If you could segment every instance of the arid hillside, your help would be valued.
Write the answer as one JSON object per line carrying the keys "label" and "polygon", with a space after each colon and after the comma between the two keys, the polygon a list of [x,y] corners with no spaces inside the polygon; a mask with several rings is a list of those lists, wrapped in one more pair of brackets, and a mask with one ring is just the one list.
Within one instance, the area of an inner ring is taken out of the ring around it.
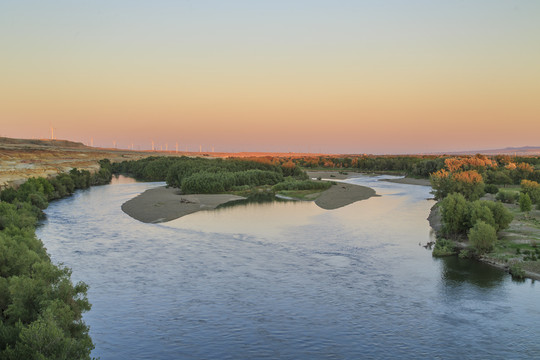
{"label": "arid hillside", "polygon": [[74,167],[91,171],[99,169],[98,160],[107,158],[113,161],[120,161],[128,159],[137,159],[154,154],[147,152],[136,152],[120,150],[92,148],[79,143],[62,140],[32,140],[0,138],[0,188],[7,186],[20,184],[30,177],[41,176],[45,177],[68,171]]}
{"label": "arid hillside", "polygon": [[16,139],[0,137],[0,189],[7,186],[17,186],[30,177],[43,176],[41,177],[53,176],[59,173],[68,171],[75,168],[93,171],[99,169],[98,161],[106,158],[114,162],[126,160],[134,160],[150,156],[185,156],[222,157],[261,157],[265,156],[282,157],[289,157],[316,156],[320,154],[280,153],[259,153],[255,152],[231,153],[210,153],[163,151],[133,151],[122,149],[109,149],[89,147],[81,143],[64,140]]}

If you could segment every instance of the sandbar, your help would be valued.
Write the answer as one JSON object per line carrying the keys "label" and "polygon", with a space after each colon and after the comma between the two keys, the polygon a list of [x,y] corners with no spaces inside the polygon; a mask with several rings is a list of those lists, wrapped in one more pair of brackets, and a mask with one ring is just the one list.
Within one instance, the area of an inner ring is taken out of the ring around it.
{"label": "sandbar", "polygon": [[331,210],[346,206],[355,202],[367,199],[371,197],[378,196],[375,191],[371,188],[359,185],[344,183],[339,182],[320,194],[321,195],[315,200],[315,204],[326,210]]}
{"label": "sandbar", "polygon": [[198,211],[215,209],[219,205],[232,201],[245,199],[244,197],[227,194],[198,194],[186,195],[180,194],[179,189],[162,186],[147,190],[136,197],[124,203],[121,208],[125,213],[139,221],[146,223],[159,223],[173,220],[178,218]]}
{"label": "sandbar", "polygon": [[[179,189],[162,186],[147,190],[136,197],[124,203],[121,208],[125,213],[139,221],[147,223],[157,223],[170,221],[202,210],[211,210],[222,204],[247,198],[229,194],[202,194],[182,195]],[[325,210],[331,210],[340,208],[361,200],[364,200],[377,195],[374,189],[359,185],[338,182],[336,185],[332,185],[328,190],[312,195],[315,200],[315,204]],[[336,180],[345,179],[361,174],[355,173],[350,175],[340,174],[336,171],[307,172],[310,177],[320,177],[328,178],[332,174]]]}

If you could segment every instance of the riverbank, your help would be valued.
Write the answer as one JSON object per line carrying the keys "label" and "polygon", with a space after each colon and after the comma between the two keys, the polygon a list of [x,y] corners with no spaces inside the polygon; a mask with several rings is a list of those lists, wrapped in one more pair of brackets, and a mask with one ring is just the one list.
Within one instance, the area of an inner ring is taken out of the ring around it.
{"label": "riverbank", "polygon": [[[492,252],[481,256],[476,260],[502,270],[509,273],[511,265],[518,264],[523,268],[524,273],[524,277],[536,280],[540,280],[540,272],[538,269],[537,261],[523,261],[523,255],[515,251],[520,244],[528,244],[535,243],[540,237],[540,229],[536,228],[527,222],[535,222],[534,219],[540,219],[540,211],[536,210],[526,218],[518,213],[519,206],[512,204],[503,204],[508,208],[513,209],[514,219],[510,224],[509,228],[499,233],[500,241]],[[431,209],[430,213],[427,219],[431,227],[436,233],[440,233],[442,226],[440,207],[436,203]],[[468,241],[455,241],[456,247],[458,253],[468,247]]]}

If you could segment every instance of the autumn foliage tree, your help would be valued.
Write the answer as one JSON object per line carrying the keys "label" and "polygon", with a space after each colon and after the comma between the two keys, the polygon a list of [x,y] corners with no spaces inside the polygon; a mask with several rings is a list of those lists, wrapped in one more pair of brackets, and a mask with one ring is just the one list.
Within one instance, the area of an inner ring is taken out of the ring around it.
{"label": "autumn foliage tree", "polygon": [[533,203],[540,203],[540,185],[538,182],[534,181],[526,180],[522,180],[521,183],[521,191],[523,194],[527,194],[532,202]]}
{"label": "autumn foliage tree", "polygon": [[435,197],[437,199],[442,199],[454,192],[462,194],[467,200],[478,200],[484,193],[484,184],[482,176],[475,170],[451,172],[443,169],[436,172],[431,175],[431,184],[433,188]]}

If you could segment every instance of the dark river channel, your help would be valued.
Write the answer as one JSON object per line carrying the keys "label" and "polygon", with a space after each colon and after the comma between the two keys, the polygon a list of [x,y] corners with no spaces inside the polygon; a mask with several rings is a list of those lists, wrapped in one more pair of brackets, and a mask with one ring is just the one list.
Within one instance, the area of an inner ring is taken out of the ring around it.
{"label": "dark river channel", "polygon": [[347,181],[373,187],[380,196],[331,211],[321,209],[311,202],[283,202],[251,203],[193,214],[167,223],[143,224],[122,213],[121,204],[145,190],[164,183],[137,183],[124,177],[108,185],[77,192],[74,196],[51,203],[46,211],[47,219],[37,232],[55,263],[63,263],[73,270],[72,280],[85,282],[90,286],[88,297],[94,308],[84,315],[96,347],[92,355],[103,359],[514,359],[540,359],[540,286],[530,280],[515,282],[504,272],[476,262],[456,258],[436,259],[423,246],[433,237],[426,219],[433,203],[428,187],[377,181],[383,177],[364,177]]}

